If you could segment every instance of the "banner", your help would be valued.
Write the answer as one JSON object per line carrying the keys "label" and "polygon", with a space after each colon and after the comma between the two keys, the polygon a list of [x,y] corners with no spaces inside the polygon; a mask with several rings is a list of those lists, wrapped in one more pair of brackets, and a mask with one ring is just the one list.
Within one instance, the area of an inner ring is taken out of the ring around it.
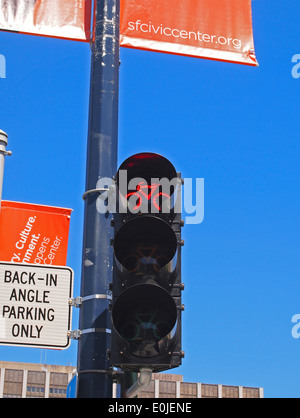
{"label": "banner", "polygon": [[255,55],[253,38],[252,21],[251,0],[165,0],[161,1],[155,0],[121,0],[121,25],[120,29],[121,37],[121,46],[204,58],[253,65],[258,65]]}
{"label": "banner", "polygon": [[72,210],[68,209],[24,203],[7,201],[1,201],[0,226],[0,261],[9,262],[38,264],[44,266],[58,265],[61,266],[66,265],[68,240],[70,218]]}
{"label": "banner", "polygon": [[30,34],[85,41],[90,42],[90,32],[91,18],[92,0],[0,0],[0,30],[4,30]]}

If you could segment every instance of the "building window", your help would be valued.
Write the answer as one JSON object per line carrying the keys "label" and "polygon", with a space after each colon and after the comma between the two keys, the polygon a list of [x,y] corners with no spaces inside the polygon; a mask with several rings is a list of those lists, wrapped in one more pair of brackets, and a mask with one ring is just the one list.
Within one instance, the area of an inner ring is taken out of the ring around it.
{"label": "building window", "polygon": [[181,398],[197,398],[197,384],[195,383],[187,383],[183,382],[182,384],[181,382]]}
{"label": "building window", "polygon": [[28,386],[27,387],[27,392],[30,393],[43,393],[43,394],[45,393],[45,389],[44,387]]}
{"label": "building window", "polygon": [[52,398],[64,398],[66,397],[66,393],[68,382],[68,374],[64,373],[51,373],[50,376],[50,382],[49,397]]}
{"label": "building window", "polygon": [[164,381],[160,381],[159,390],[159,397],[162,398],[175,398],[176,396],[176,382]]}
{"label": "building window", "polygon": [[222,391],[222,397],[225,398],[239,398],[239,388],[235,386],[224,386],[223,384]]}
{"label": "building window", "polygon": [[5,372],[5,377],[4,386],[3,397],[6,398],[21,398],[22,396],[22,391],[23,371],[21,370],[6,369]]}
{"label": "building window", "polygon": [[45,372],[33,371],[28,371],[27,386],[27,390],[26,397],[29,398],[44,398],[45,396],[45,379],[46,375]]}
{"label": "building window", "polygon": [[218,398],[218,385],[204,384],[202,386],[202,398]]}
{"label": "building window", "polygon": [[243,398],[259,398],[259,389],[257,388],[252,388],[244,387],[243,390]]}
{"label": "building window", "polygon": [[49,392],[51,393],[49,394],[56,395],[66,395],[67,391],[66,389],[58,388],[50,388]]}

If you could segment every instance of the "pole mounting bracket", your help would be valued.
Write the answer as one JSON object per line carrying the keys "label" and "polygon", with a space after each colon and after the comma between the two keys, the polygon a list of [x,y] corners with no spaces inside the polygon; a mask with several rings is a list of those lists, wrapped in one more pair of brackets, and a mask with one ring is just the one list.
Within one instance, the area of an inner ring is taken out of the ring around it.
{"label": "pole mounting bracket", "polygon": [[100,193],[106,192],[110,193],[115,191],[115,186],[113,185],[109,186],[111,187],[103,188],[98,188],[89,190],[84,193],[82,197],[85,201],[89,195],[92,194],[97,193],[102,194]]}
{"label": "pole mounting bracket", "polygon": [[75,340],[79,340],[81,336],[81,331],[79,330],[75,330],[71,331],[68,331],[68,335],[67,333],[68,338]]}
{"label": "pole mounting bracket", "polygon": [[69,301],[69,305],[74,307],[79,308],[85,301],[99,299],[106,299],[109,301],[113,300],[112,299],[112,296],[108,294],[95,294],[93,295],[86,296],[84,297],[80,297],[70,298]]}
{"label": "pole mounting bracket", "polygon": [[88,328],[90,329],[78,330],[80,329],[74,330],[69,330],[67,334],[68,338],[76,340],[79,340],[83,335],[87,334],[98,333],[111,334],[111,330],[107,328]]}

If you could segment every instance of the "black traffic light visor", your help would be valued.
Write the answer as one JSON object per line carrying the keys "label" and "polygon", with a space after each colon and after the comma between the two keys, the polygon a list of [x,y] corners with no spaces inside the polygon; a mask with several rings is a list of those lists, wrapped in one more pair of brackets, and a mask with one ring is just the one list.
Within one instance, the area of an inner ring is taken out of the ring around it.
{"label": "black traffic light visor", "polygon": [[127,170],[127,176],[128,182],[134,178],[142,178],[146,180],[149,185],[151,184],[151,178],[166,178],[171,180],[177,177],[177,172],[173,165],[169,160],[162,156],[158,154],[154,153],[145,152],[136,154],[130,157],[123,162],[119,168],[117,175],[117,184],[119,187],[119,174],[121,170]]}

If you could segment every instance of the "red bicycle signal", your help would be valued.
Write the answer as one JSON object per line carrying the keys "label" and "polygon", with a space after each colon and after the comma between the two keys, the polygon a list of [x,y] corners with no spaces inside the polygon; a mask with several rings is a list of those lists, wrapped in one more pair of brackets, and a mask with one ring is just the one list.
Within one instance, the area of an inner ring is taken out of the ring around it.
{"label": "red bicycle signal", "polygon": [[139,210],[145,200],[153,204],[156,209],[160,212],[162,210],[160,204],[161,199],[164,197],[170,200],[170,196],[168,194],[164,193],[159,190],[161,186],[159,183],[155,183],[150,185],[150,186],[143,181],[137,185],[136,191],[129,193],[125,196],[128,201],[133,195],[137,198],[137,202],[133,209],[135,211]]}

